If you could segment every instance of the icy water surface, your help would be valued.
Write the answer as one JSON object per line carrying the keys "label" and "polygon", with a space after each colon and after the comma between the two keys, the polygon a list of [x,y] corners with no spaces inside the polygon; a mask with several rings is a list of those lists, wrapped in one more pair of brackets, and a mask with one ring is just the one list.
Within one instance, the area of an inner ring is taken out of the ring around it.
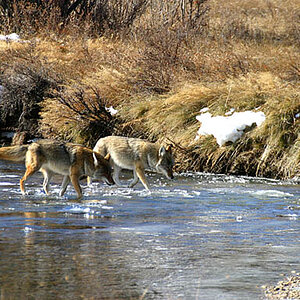
{"label": "icy water surface", "polygon": [[42,191],[42,178],[39,173],[27,182],[28,196],[21,196],[18,183],[24,171],[23,166],[0,162],[0,299],[7,299],[231,299],[264,299],[260,285],[273,284],[292,271],[300,271],[300,228],[299,224],[300,200],[300,190],[298,184],[271,180],[201,174],[183,174],[170,181],[159,175],[148,174],[150,185],[153,189],[151,194],[144,191],[140,183],[134,189],[111,187],[94,182],[92,187],[86,187],[86,182],[82,182],[85,198],[80,202],[74,202],[75,190],[69,186],[65,197],[61,198],[58,194],[61,177],[55,177],[52,186],[52,196],[46,196]]}

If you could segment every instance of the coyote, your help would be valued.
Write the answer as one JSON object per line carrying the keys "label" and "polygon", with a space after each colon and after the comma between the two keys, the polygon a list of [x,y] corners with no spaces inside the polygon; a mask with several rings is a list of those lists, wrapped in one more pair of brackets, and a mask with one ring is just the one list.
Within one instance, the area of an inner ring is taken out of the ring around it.
{"label": "coyote", "polygon": [[77,193],[77,199],[82,198],[82,191],[79,182],[80,177],[85,175],[104,180],[109,184],[114,184],[111,174],[111,168],[109,162],[109,155],[105,159],[98,153],[81,145],[69,143],[63,143],[51,140],[39,140],[28,145],[4,147],[0,148],[0,159],[16,162],[25,162],[26,170],[24,175],[20,181],[20,188],[22,193],[25,194],[25,181],[32,175],[38,171],[42,172],[44,177],[43,188],[46,194],[49,194],[49,182],[54,173],[64,175],[62,185],[61,184],[60,196],[63,196],[69,183],[71,181]]}
{"label": "coyote", "polygon": [[104,138],[99,139],[93,150],[104,156],[105,155],[110,154],[110,162],[113,168],[113,178],[116,184],[120,186],[119,174],[122,169],[126,169],[133,170],[134,179],[132,181],[129,185],[130,188],[136,185],[139,179],[147,190],[149,190],[149,186],[145,176],[145,170],[155,171],[164,174],[169,180],[174,178],[172,169],[174,164],[174,159],[172,153],[171,146],[164,147],[141,139],[116,136],[109,136]]}

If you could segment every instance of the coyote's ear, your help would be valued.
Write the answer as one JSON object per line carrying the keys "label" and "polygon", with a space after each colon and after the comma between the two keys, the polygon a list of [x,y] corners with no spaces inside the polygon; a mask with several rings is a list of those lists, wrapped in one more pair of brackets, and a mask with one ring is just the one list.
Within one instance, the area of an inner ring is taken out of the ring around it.
{"label": "coyote's ear", "polygon": [[166,151],[168,152],[172,152],[172,148],[173,146],[174,145],[170,144],[166,147]]}
{"label": "coyote's ear", "polygon": [[111,156],[109,152],[104,158],[105,160],[109,161]]}
{"label": "coyote's ear", "polygon": [[94,166],[97,167],[98,167],[98,163],[99,164],[96,156],[94,152],[93,153]]}
{"label": "coyote's ear", "polygon": [[159,150],[159,156],[164,156],[166,153],[166,148],[163,146],[161,146]]}

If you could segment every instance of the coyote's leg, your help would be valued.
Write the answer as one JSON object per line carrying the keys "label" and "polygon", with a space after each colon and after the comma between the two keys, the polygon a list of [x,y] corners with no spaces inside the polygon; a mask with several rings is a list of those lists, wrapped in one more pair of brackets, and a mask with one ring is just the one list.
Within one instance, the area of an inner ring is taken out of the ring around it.
{"label": "coyote's leg", "polygon": [[79,181],[79,175],[77,174],[71,174],[70,178],[75,190],[77,193],[77,199],[81,199],[83,195],[82,196],[82,192]]}
{"label": "coyote's leg", "polygon": [[53,172],[43,169],[40,171],[42,171],[44,178],[43,184],[43,188],[46,194],[48,195],[49,194],[50,182],[51,177],[52,179],[53,173]]}
{"label": "coyote's leg", "polygon": [[61,189],[59,195],[62,196],[63,196],[69,183],[70,183],[70,177],[67,175],[65,175],[62,182]]}
{"label": "coyote's leg", "polygon": [[140,162],[136,162],[135,165],[135,171],[138,177],[144,186],[146,190],[150,190],[149,187],[148,183],[145,176],[145,172],[144,168]]}
{"label": "coyote's leg", "polygon": [[25,181],[36,172],[39,170],[39,166],[28,165],[27,167],[24,175],[20,181],[20,188],[23,195],[25,194]]}
{"label": "coyote's leg", "polygon": [[116,186],[122,186],[122,182],[121,184],[119,177],[120,177],[120,174],[121,170],[123,169],[118,166],[114,164],[113,167],[113,178],[114,182],[118,185]]}
{"label": "coyote's leg", "polygon": [[128,186],[131,188],[137,184],[139,180],[139,178],[135,170],[133,170],[133,174],[134,178],[133,179]]}

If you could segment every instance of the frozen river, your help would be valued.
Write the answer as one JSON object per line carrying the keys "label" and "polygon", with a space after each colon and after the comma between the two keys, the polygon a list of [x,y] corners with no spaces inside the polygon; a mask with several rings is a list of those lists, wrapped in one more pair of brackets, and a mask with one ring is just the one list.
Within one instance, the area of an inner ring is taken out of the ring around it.
{"label": "frozen river", "polygon": [[157,174],[148,174],[152,193],[145,192],[139,183],[135,189],[111,187],[95,182],[90,188],[82,181],[84,197],[81,202],[74,202],[75,190],[69,187],[64,198],[58,196],[61,177],[55,177],[52,186],[52,196],[46,196],[42,191],[42,178],[40,174],[34,175],[27,183],[28,196],[21,196],[18,183],[24,171],[23,166],[0,161],[0,299],[215,299],[263,299],[262,285],[276,283],[285,274],[300,270],[300,186],[294,183],[254,178],[190,173],[177,175],[171,182]]}

